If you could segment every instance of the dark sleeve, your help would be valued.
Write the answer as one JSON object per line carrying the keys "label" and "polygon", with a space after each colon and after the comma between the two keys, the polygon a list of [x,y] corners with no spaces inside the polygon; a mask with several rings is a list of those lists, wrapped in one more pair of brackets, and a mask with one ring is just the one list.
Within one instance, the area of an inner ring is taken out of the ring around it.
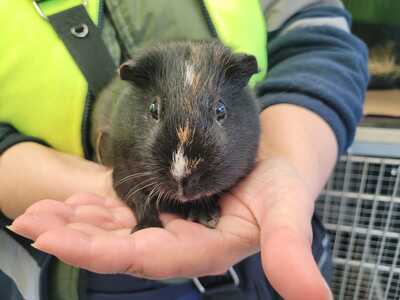
{"label": "dark sleeve", "polygon": [[[337,21],[344,20],[345,25],[350,25],[350,17],[346,11],[340,7],[324,6],[314,6],[306,9],[295,15],[277,31],[270,34],[269,49],[269,70],[266,80],[258,85],[257,92],[263,109],[275,104],[286,103],[297,105],[309,109],[323,118],[333,130],[336,136],[340,153],[344,153],[354,139],[355,129],[362,115],[363,102],[368,81],[367,54],[367,49],[363,42],[347,31],[338,27],[330,26]],[[327,21],[325,26],[323,20]]]}
{"label": "dark sleeve", "polygon": [[18,143],[23,142],[29,142],[27,141],[39,143],[43,145],[48,145],[43,140],[30,136],[23,135],[18,132],[15,128],[8,124],[4,123],[0,123],[0,155],[6,150],[12,146]]}

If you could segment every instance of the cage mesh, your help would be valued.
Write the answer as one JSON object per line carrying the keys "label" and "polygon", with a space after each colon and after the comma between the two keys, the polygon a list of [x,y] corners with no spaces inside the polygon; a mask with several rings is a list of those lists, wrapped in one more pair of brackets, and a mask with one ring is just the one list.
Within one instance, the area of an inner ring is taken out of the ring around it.
{"label": "cage mesh", "polygon": [[317,213],[323,222],[331,237],[333,254],[334,270],[334,276],[332,286],[336,299],[400,300],[400,172],[400,160],[348,155],[340,159],[331,177],[316,204]]}

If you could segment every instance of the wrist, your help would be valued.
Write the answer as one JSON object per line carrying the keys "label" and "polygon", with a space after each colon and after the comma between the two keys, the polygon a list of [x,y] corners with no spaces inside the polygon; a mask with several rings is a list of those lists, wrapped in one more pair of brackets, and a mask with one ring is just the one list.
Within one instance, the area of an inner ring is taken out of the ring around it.
{"label": "wrist", "polygon": [[60,152],[45,146],[30,142],[24,142],[9,148],[0,158],[0,180],[3,184],[0,190],[0,206],[4,214],[11,218],[14,218],[23,213],[27,207],[40,200],[48,198],[60,201],[63,201],[75,193],[88,192],[108,197],[113,197],[111,171],[102,165]]}
{"label": "wrist", "polygon": [[326,122],[319,116],[308,110],[298,106],[287,104],[280,104],[269,107],[262,112],[261,117],[261,134],[258,160],[272,159],[277,160],[283,160],[292,167],[296,174],[304,181],[315,199],[323,187],[336,161],[337,155],[337,144],[335,136],[332,130]]}

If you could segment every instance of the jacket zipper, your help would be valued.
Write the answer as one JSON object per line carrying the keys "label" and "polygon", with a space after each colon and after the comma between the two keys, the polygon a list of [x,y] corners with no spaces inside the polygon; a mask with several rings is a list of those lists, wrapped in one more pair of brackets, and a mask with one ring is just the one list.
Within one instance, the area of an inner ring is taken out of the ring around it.
{"label": "jacket zipper", "polygon": [[213,38],[218,38],[218,35],[214,25],[209,14],[205,4],[204,0],[199,0],[200,7],[203,15],[206,21],[208,27]]}

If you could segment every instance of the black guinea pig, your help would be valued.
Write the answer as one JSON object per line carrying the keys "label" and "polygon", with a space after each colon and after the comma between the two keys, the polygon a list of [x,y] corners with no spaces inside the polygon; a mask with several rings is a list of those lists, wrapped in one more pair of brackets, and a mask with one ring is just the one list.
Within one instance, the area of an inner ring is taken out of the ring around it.
{"label": "black guinea pig", "polygon": [[177,42],[164,42],[139,50],[135,57],[120,66],[119,74],[101,94],[96,101],[93,115],[91,140],[99,162],[113,168],[113,185],[117,194],[133,211],[137,220],[136,230],[149,227],[162,227],[159,212],[173,212],[195,221],[210,225],[218,216],[218,197],[250,172],[255,161],[259,137],[259,107],[247,85],[252,75],[258,72],[255,56],[234,53],[217,41],[182,41]]}

